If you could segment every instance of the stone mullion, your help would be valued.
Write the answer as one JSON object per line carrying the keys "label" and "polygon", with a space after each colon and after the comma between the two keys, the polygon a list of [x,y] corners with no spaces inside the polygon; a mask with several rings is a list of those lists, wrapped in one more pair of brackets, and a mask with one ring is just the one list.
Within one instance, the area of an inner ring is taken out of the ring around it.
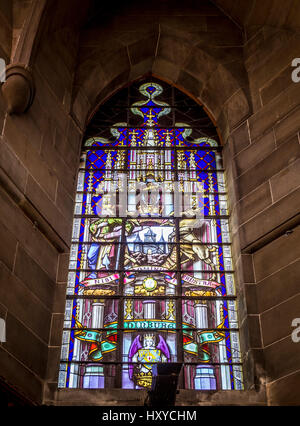
{"label": "stone mullion", "polygon": [[[118,308],[117,341],[116,360],[118,363],[116,367],[115,388],[122,388],[122,381],[123,359],[123,339],[124,317],[124,305],[125,301],[124,294],[124,265],[126,245],[126,217],[122,219],[121,240],[120,254],[119,265],[120,272],[119,277],[119,289]],[[126,170],[125,173],[127,174],[128,159],[128,155],[130,155],[130,151],[126,150],[125,161],[124,166]],[[127,109],[127,123],[129,119],[129,109]],[[127,135],[127,147],[128,145],[128,133]],[[128,101],[129,99],[129,92],[128,94]],[[128,207],[126,204],[126,211]],[[127,197],[126,202],[127,204]]]}
{"label": "stone mullion", "polygon": [[[181,268],[180,243],[180,217],[176,217],[178,218],[174,218],[175,223],[176,245],[176,265],[177,273],[176,271],[177,285],[177,295],[178,297],[176,301],[176,328],[178,329],[177,338],[177,362],[183,362],[184,360],[183,344],[182,321],[182,301]],[[175,178],[174,193],[177,189],[179,192],[179,184],[175,185],[178,181],[178,168],[177,153],[175,150],[174,155],[174,170]],[[184,370],[179,378],[178,384],[180,388],[184,388]],[[174,196],[174,213],[176,209],[175,200],[179,198]],[[174,95],[174,89],[173,91],[173,97]],[[174,105],[174,98],[173,103]]]}

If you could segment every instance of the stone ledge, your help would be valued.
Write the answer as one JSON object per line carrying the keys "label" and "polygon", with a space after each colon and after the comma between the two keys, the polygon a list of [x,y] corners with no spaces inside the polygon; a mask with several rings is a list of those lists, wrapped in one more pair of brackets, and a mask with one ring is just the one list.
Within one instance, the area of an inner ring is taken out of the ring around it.
{"label": "stone ledge", "polygon": [[[92,389],[88,390],[84,389],[58,389],[55,393],[55,401],[51,401],[52,405],[61,406],[143,406],[148,391],[141,390],[107,389]],[[267,405],[265,391],[262,389],[258,392],[254,390],[242,391],[207,391],[179,390],[176,400],[176,406],[241,406],[245,405],[252,406],[263,406]]]}
{"label": "stone ledge", "polygon": [[253,406],[262,406],[267,405],[266,399],[266,395],[264,389],[261,389],[259,392],[254,390],[238,391],[225,390],[217,391],[204,391],[184,390],[180,390],[177,396],[176,401],[176,406],[246,406],[244,405]]}
{"label": "stone ledge", "polygon": [[59,406],[124,406],[143,406],[148,391],[140,390],[126,389],[57,389],[54,396],[55,400],[54,405]]}

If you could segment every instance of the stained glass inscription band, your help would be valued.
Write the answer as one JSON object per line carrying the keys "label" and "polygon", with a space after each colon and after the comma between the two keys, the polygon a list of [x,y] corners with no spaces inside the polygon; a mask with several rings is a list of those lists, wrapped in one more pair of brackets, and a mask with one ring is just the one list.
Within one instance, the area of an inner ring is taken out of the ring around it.
{"label": "stained glass inscription band", "polygon": [[[128,108],[124,106],[124,118],[97,136],[97,132],[86,141],[83,149],[79,171],[75,206],[59,379],[59,387],[93,389],[120,387],[127,389],[147,389],[151,387],[153,365],[162,362],[183,362],[183,367],[179,382],[181,388],[198,390],[243,389],[242,358],[240,354],[235,284],[232,263],[225,180],[220,146],[218,141],[193,129],[192,124],[173,121],[177,112],[163,100],[164,84],[151,81],[132,88],[141,96]],[[169,128],[162,123],[169,115],[174,118]],[[123,114],[119,105],[118,117]]]}

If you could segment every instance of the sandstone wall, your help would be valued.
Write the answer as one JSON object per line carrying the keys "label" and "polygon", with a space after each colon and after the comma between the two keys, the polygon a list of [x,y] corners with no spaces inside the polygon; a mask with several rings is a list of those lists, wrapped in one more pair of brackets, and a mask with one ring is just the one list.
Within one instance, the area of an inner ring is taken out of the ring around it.
{"label": "sandstone wall", "polygon": [[250,349],[267,375],[267,391],[269,404],[286,404],[299,403],[299,345],[291,341],[292,320],[300,316],[298,283],[300,246],[299,241],[300,148],[299,141],[300,119],[300,85],[293,82],[291,76],[293,59],[299,56],[299,47],[300,35],[272,28],[265,28],[258,31],[245,44],[245,62],[248,73],[253,105],[253,114],[231,133],[225,148],[225,155],[228,167],[228,178],[230,187],[235,188],[231,201],[236,259],[240,254],[238,270],[244,270],[244,277],[240,274],[241,284],[245,291],[246,304],[243,321],[247,324],[250,341]]}
{"label": "sandstone wall", "polygon": [[1,253],[0,274],[0,316],[6,320],[6,343],[0,344],[0,371],[2,377],[30,400],[36,403],[42,403],[45,380],[52,379],[49,375],[48,360],[50,364],[57,360],[60,342],[56,336],[61,324],[61,314],[57,315],[57,305],[60,304],[59,312],[63,312],[64,302],[64,291],[59,298],[55,295],[60,293],[60,286],[56,284],[59,255],[68,251],[72,221],[75,182],[80,150],[81,134],[70,114],[70,100],[74,66],[70,43],[64,55],[58,55],[57,48],[66,41],[58,39],[52,46],[42,42],[33,69],[36,92],[34,102],[29,111],[22,115],[9,115],[4,113],[4,101],[0,97],[0,160],[1,174],[0,203],[1,207],[0,224]]}

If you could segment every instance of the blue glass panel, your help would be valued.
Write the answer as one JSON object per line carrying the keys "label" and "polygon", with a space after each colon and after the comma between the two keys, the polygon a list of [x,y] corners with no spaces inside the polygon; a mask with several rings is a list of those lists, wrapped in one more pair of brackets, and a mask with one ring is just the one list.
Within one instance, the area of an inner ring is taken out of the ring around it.
{"label": "blue glass panel", "polygon": [[86,168],[91,169],[101,169],[124,168],[124,161],[121,156],[125,155],[123,151],[99,150],[95,151],[88,151],[86,158]]}

